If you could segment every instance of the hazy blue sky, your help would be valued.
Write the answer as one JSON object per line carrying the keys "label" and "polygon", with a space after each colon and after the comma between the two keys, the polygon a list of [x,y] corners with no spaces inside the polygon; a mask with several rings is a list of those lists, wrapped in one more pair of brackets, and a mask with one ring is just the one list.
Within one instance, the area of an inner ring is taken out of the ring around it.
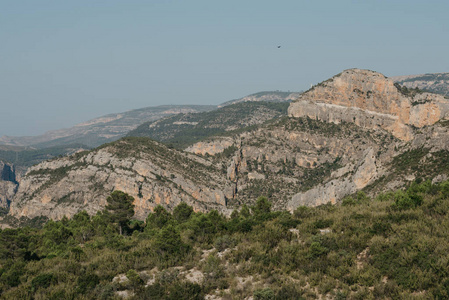
{"label": "hazy blue sky", "polygon": [[449,71],[449,1],[345,0],[238,1],[110,0],[0,0],[0,135],[35,135],[51,129],[67,127],[104,114],[163,104],[216,104],[264,90],[303,90],[346,69],[355,67],[376,70],[388,76]]}

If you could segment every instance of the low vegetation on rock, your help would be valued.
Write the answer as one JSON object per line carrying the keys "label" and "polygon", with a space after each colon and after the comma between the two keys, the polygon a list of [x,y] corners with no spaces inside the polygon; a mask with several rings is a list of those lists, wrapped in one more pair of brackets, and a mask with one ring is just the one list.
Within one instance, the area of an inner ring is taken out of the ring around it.
{"label": "low vegetation on rock", "polygon": [[181,114],[176,115],[155,121],[144,123],[135,129],[128,133],[128,136],[146,137],[169,144],[178,149],[183,149],[190,145],[209,137],[230,131],[234,132],[239,129],[263,123],[269,120],[277,118],[286,115],[289,102],[271,103],[273,102],[243,102],[225,106],[213,111],[197,113]]}
{"label": "low vegetation on rock", "polygon": [[351,299],[443,299],[449,298],[449,282],[447,278],[449,255],[448,217],[449,207],[449,181],[438,184],[413,182],[407,189],[384,193],[373,199],[360,192],[343,200],[340,205],[324,205],[313,208],[299,207],[293,213],[271,210],[272,203],[260,196],[252,207],[244,205],[227,218],[215,211],[206,213],[196,212],[185,203],[178,204],[171,213],[158,205],[144,222],[131,219],[127,205],[112,209],[112,204],[119,199],[130,201],[125,193],[117,191],[108,198],[109,208],[92,217],[82,211],[70,219],[65,218],[60,221],[48,221],[41,229],[27,227],[0,230],[0,290],[2,299],[105,299],[125,297],[132,299],[202,299],[213,296],[225,299],[243,299],[251,296],[255,299],[312,299],[316,298]]}

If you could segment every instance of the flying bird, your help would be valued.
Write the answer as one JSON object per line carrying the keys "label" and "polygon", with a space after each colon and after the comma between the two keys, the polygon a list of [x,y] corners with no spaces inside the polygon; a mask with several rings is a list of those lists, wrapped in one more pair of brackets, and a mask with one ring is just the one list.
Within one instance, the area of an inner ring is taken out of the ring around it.
{"label": "flying bird", "polygon": [[281,48],[280,44],[278,47],[277,45],[277,48]]}

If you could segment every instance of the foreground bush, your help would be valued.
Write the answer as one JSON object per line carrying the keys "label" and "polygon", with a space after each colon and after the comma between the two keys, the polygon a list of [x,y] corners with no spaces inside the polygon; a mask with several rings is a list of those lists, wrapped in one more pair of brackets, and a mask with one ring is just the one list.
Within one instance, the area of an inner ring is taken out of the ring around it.
{"label": "foreground bush", "polygon": [[[214,211],[207,213],[196,213],[184,203],[175,208],[173,214],[160,206],[146,219],[146,224],[129,219],[130,206],[119,204],[92,217],[83,211],[70,220],[50,221],[41,229],[22,228],[0,230],[0,292],[3,299],[112,299],[117,291],[127,289],[135,299],[203,299],[206,294],[217,293],[221,297],[238,299],[251,296],[255,299],[306,299],[324,297],[339,299],[412,299],[418,297],[425,299],[449,299],[448,263],[449,259],[449,182],[434,185],[427,181],[413,184],[406,190],[386,193],[372,199],[362,193],[346,198],[341,205],[326,205],[314,208],[299,207],[294,213],[272,211],[268,198],[260,197],[254,207],[244,206],[227,218]],[[186,277],[187,272],[201,272],[202,278],[197,282],[189,282]],[[125,282],[112,281],[119,274],[128,278]],[[116,194],[115,199],[129,200],[126,194]],[[150,270],[156,272],[149,286]]]}

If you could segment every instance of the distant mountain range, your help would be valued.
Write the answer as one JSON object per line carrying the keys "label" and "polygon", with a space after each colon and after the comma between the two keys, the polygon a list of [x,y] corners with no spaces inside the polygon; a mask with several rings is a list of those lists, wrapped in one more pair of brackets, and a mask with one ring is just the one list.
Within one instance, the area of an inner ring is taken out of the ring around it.
{"label": "distant mountain range", "polygon": [[179,113],[183,113],[209,111],[217,107],[213,105],[162,105],[164,106],[148,107],[120,113],[106,115],[74,126],[70,128],[51,131],[39,136],[19,137],[14,137],[4,136],[0,138],[0,144],[20,146],[32,146],[35,148],[43,148],[73,144],[82,144],[89,148],[95,147],[105,143],[113,141],[122,137],[142,123],[148,121],[156,120],[163,117]]}
{"label": "distant mountain range", "polygon": [[[242,117],[241,113],[258,111],[257,115],[251,116],[250,120],[231,121],[232,116],[226,116],[229,126],[224,129],[208,129],[208,135],[230,129],[233,125],[235,129],[250,124],[254,124],[279,115],[279,109],[286,113],[286,106],[282,108],[278,107],[273,103],[272,108],[267,108],[268,104],[259,105],[255,104],[253,109],[232,108],[233,104],[245,102],[288,102],[301,93],[296,93],[276,91],[266,91],[253,94],[237,99],[226,102],[219,106],[213,105],[166,105],[137,109],[125,112],[106,115],[74,126],[70,128],[56,130],[47,132],[43,135],[18,137],[12,136],[0,136],[0,160],[14,164],[18,173],[22,173],[27,168],[42,161],[83,150],[94,148],[100,145],[117,140],[127,135],[131,131],[138,136],[154,136],[154,138],[163,140],[162,131],[167,132],[176,128],[181,128],[179,122],[185,119],[193,119],[202,124],[199,119],[222,114],[234,114]],[[159,138],[152,133],[142,130],[147,125],[139,126],[144,123],[150,123],[164,118],[162,125],[174,121],[170,127],[165,126],[159,134]],[[215,113],[213,111],[226,106],[232,107],[220,110]],[[166,118],[177,114],[181,116],[165,120]],[[196,112],[201,114],[195,116]],[[211,115],[206,114],[211,111]]]}
{"label": "distant mountain range", "polygon": [[273,91],[263,91],[265,92],[260,92],[249,95],[239,99],[231,100],[223,103],[218,107],[222,107],[224,106],[244,102],[254,102],[254,101],[258,102],[262,101],[269,102],[281,102],[292,101],[296,99],[300,96],[301,92],[293,92]]}
{"label": "distant mountain range", "polygon": [[418,88],[422,90],[443,95],[447,97],[449,96],[449,73],[430,73],[432,74],[409,75],[403,76],[389,77],[394,81],[408,88]]}
{"label": "distant mountain range", "polygon": [[[23,146],[31,146],[35,148],[44,148],[58,146],[66,146],[72,144],[81,144],[88,148],[93,148],[105,143],[117,140],[136,128],[143,123],[157,120],[172,115],[182,113],[187,113],[206,112],[219,108],[215,105],[163,105],[160,106],[137,109],[125,112],[106,115],[74,126],[70,128],[51,131],[47,132],[43,135],[18,137],[12,136],[4,136],[0,137],[0,145]],[[297,97],[301,93],[282,92],[278,91],[268,92],[260,92],[237,99],[226,102],[219,106],[224,106],[242,102],[255,101],[266,101],[277,102],[290,101]]]}

